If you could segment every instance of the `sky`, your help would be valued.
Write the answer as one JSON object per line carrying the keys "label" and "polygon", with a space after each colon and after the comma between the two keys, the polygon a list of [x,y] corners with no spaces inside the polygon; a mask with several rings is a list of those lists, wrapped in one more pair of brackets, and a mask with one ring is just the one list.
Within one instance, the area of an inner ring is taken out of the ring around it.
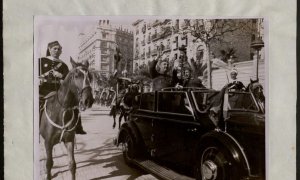
{"label": "sky", "polygon": [[62,48],[62,53],[60,59],[64,61],[71,68],[70,60],[70,56],[75,60],[77,60],[79,47],[79,39],[78,37],[79,33],[86,31],[92,27],[97,25],[99,20],[110,20],[110,24],[114,26],[121,26],[126,29],[133,30],[132,25],[137,19],[136,17],[124,16],[36,16],[34,19],[34,33],[35,53],[35,57],[37,58],[46,56],[47,46],[48,42],[57,41],[61,44]]}

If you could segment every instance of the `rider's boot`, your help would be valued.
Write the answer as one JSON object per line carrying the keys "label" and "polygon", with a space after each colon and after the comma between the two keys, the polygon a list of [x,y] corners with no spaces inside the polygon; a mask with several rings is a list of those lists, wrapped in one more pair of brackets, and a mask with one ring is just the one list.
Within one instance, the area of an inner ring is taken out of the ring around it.
{"label": "rider's boot", "polygon": [[78,123],[76,127],[76,131],[75,129],[76,134],[87,134],[83,129],[81,119],[81,117],[79,117],[79,119]]}

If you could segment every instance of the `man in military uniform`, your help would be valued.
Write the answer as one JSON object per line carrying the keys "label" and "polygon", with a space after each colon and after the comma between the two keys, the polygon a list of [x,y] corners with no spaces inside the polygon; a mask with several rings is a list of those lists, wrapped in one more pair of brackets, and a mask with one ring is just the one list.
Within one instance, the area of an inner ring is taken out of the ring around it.
{"label": "man in military uniform", "polygon": [[[39,73],[40,83],[39,87],[40,101],[40,108],[42,108],[44,104],[44,99],[49,93],[57,91],[59,88],[61,83],[67,75],[69,72],[68,66],[61,60],[59,58],[62,52],[62,48],[58,41],[53,41],[55,42],[50,42],[48,45],[46,56],[39,59]],[[83,130],[81,122],[81,117],[76,128],[76,133],[79,134],[85,134],[87,133]]]}
{"label": "man in military uniform", "polygon": [[168,61],[167,59],[161,59],[162,53],[161,55],[159,54],[157,58],[151,62],[149,66],[150,76],[152,80],[153,87],[153,91],[160,90],[163,88],[170,87],[171,85],[171,77],[167,74],[169,66]]}
{"label": "man in military uniform", "polygon": [[65,78],[69,71],[68,67],[62,60],[58,59],[62,52],[62,48],[58,42],[59,41],[55,41],[48,44],[47,55],[47,57],[43,57],[39,59],[39,66],[40,86],[39,91],[41,96],[45,96],[51,92],[53,91],[57,91],[60,85],[60,82]]}

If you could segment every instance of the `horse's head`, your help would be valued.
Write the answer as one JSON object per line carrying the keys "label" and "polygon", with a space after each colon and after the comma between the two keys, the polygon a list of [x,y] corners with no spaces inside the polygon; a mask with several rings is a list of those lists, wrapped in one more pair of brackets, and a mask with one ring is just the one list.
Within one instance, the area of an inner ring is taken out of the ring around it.
{"label": "horse's head", "polygon": [[259,82],[259,80],[254,80],[250,79],[250,82],[247,88],[246,87],[246,91],[251,91],[255,97],[255,98],[264,102],[265,101],[265,97],[263,91],[263,87]]}
{"label": "horse's head", "polygon": [[71,91],[77,98],[79,105],[80,110],[83,111],[87,108],[91,107],[94,101],[92,93],[91,82],[92,77],[88,70],[88,63],[78,63],[74,62],[72,58],[70,60],[73,67],[73,68],[69,73],[69,78],[71,78],[71,81],[69,81],[69,87]]}

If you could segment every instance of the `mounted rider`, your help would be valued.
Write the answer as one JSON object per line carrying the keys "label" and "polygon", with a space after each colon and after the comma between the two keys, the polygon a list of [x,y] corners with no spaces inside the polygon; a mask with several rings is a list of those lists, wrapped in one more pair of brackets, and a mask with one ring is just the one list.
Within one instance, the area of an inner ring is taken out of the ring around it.
{"label": "mounted rider", "polygon": [[[43,57],[39,59],[39,74],[40,82],[39,89],[40,111],[42,110],[45,100],[53,95],[55,95],[56,91],[60,88],[61,83],[65,78],[69,72],[69,68],[62,60],[58,59],[62,52],[62,47],[59,43],[58,41],[53,41],[48,44],[47,52],[46,53],[46,57]],[[85,134],[87,133],[83,130],[81,122],[81,117],[76,128],[76,133],[79,134]]]}
{"label": "mounted rider", "polygon": [[124,96],[127,91],[128,93],[128,88],[131,83],[132,80],[126,76],[129,76],[126,74],[128,74],[126,69],[121,72],[122,76],[117,78],[118,85],[117,92],[117,96],[115,100],[116,105],[119,106],[121,101]]}

